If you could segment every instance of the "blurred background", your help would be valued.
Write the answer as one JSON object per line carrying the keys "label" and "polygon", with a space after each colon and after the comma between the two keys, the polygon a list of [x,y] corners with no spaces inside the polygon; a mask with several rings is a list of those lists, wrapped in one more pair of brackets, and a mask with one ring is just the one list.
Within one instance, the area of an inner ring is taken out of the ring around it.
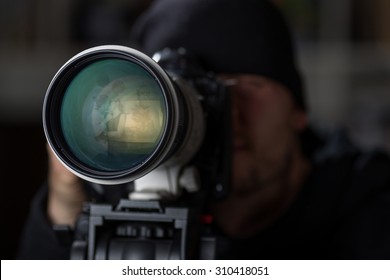
{"label": "blurred background", "polygon": [[[46,89],[56,71],[72,56],[83,49],[102,44],[130,44],[129,33],[133,22],[153,0],[73,0],[61,1],[39,0],[0,0],[0,142],[1,240],[0,259],[14,259],[21,230],[27,215],[31,199],[44,180],[47,168],[45,142],[41,124],[41,108]],[[297,48],[299,63],[306,81],[307,96],[311,122],[327,130],[345,128],[354,141],[364,149],[382,148],[390,152],[390,0],[272,0],[282,9],[291,25]]]}

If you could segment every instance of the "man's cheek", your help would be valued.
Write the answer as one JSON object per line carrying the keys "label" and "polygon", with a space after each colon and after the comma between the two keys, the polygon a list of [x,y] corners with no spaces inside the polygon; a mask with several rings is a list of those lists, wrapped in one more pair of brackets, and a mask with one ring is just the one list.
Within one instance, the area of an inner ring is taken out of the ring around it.
{"label": "man's cheek", "polygon": [[233,167],[232,172],[233,176],[233,185],[234,185],[241,182],[242,181],[247,180],[247,177],[249,177],[249,169],[250,171],[252,167],[253,169],[253,161],[250,156],[246,153],[240,153],[240,155],[237,155],[233,156]]}

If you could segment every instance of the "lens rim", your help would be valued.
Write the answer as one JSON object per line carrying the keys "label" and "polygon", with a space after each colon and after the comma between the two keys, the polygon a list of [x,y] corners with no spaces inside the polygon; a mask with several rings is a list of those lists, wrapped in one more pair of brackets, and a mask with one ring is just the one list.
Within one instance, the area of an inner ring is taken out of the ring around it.
{"label": "lens rim", "polygon": [[[44,132],[50,147],[54,152],[57,157],[69,170],[85,180],[101,184],[117,184],[126,183],[138,179],[152,170],[160,164],[172,151],[175,145],[175,141],[182,116],[179,104],[180,102],[179,97],[170,78],[160,66],[148,56],[134,49],[122,46],[107,45],[88,49],[80,53],[73,57],[61,67],[52,80],[47,90],[43,106],[43,122]],[[150,155],[141,163],[131,168],[118,171],[109,171],[97,170],[79,160],[70,150],[61,129],[60,121],[61,103],[67,88],[74,77],[85,67],[93,63],[103,59],[122,59],[138,65],[151,75],[160,88],[163,95],[166,108],[167,116],[162,135],[156,147]]]}

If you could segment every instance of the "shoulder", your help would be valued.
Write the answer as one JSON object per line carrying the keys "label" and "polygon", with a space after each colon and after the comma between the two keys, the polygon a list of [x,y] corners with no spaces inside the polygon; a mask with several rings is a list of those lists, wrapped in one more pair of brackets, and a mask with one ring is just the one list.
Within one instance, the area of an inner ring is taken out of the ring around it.
{"label": "shoulder", "polygon": [[359,201],[371,198],[376,194],[378,195],[385,192],[390,192],[390,156],[385,152],[378,149],[369,151],[358,148],[343,131],[339,131],[322,137],[322,143],[312,155],[312,160],[315,172],[315,176],[332,184],[327,188],[335,187],[340,195],[343,193],[347,200],[355,200]]}
{"label": "shoulder", "polygon": [[326,136],[327,137],[312,155],[312,172],[304,189],[304,200],[313,210],[317,216],[322,217],[331,223],[337,220],[343,220],[348,219],[355,215],[383,215],[383,213],[390,213],[390,157],[387,153],[378,150],[368,151],[363,151],[353,144],[344,133],[337,133]]}
{"label": "shoulder", "polygon": [[390,227],[388,220],[390,213],[390,158],[388,154],[380,150],[363,151],[351,143],[346,136],[334,135],[318,151],[313,158],[313,173],[309,187],[307,200],[309,205],[313,205],[311,217],[317,218],[319,232],[326,232],[324,243],[328,251],[328,256],[335,258],[350,258],[354,259],[361,258],[388,258],[390,253]]}
{"label": "shoulder", "polygon": [[381,188],[390,190],[390,158],[389,154],[379,149],[369,150],[362,150],[355,145],[344,132],[340,131],[327,136],[323,143],[313,155],[313,165],[317,167],[321,170],[327,170],[339,175],[339,179],[345,184],[352,186],[351,191],[366,189],[366,192],[373,192]]}

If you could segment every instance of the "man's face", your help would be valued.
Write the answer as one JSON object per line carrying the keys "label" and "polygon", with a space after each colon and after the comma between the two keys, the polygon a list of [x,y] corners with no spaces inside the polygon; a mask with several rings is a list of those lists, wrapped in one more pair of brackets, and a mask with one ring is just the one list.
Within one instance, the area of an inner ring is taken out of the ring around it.
{"label": "man's face", "polygon": [[222,77],[231,83],[230,89],[232,94],[233,112],[232,116],[233,128],[233,176],[232,193],[244,193],[259,189],[268,185],[288,172],[290,159],[299,147],[298,131],[305,129],[306,121],[306,114],[298,109],[293,100],[290,92],[282,85],[270,79],[261,76],[244,74],[245,75],[227,75]]}

